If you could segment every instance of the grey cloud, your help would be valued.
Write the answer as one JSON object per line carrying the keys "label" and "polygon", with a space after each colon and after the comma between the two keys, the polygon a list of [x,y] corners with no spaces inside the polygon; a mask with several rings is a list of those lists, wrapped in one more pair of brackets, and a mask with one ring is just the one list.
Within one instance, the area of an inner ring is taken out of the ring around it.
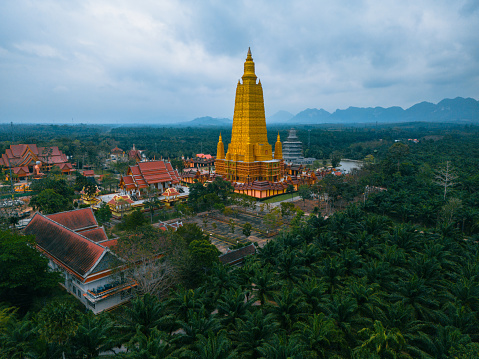
{"label": "grey cloud", "polygon": [[2,18],[0,25],[0,114],[6,122],[21,117],[63,118],[72,112],[94,119],[139,117],[149,119],[162,117],[191,119],[200,115],[232,116],[236,83],[242,74],[247,48],[251,45],[258,75],[263,83],[267,111],[273,113],[281,109],[296,112],[309,107],[324,107],[330,111],[351,106],[407,106],[423,100],[438,101],[445,97],[479,97],[479,89],[471,83],[479,77],[479,46],[477,40],[479,25],[478,1],[449,2],[432,0],[421,2],[372,1],[324,2],[297,0],[224,2],[218,1],[144,1],[136,3],[120,3],[109,0],[33,2],[18,0],[0,3]]}

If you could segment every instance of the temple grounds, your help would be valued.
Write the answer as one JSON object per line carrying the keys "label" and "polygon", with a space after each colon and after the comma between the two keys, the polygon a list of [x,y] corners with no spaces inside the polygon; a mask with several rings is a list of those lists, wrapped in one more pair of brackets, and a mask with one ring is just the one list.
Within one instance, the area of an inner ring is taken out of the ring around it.
{"label": "temple grounds", "polygon": [[[229,248],[238,244],[245,244],[255,242],[261,247],[269,240],[273,238],[285,225],[284,223],[273,233],[266,229],[263,219],[267,212],[260,212],[231,207],[231,211],[226,211],[222,212],[218,211],[203,212],[193,217],[183,220],[184,223],[195,223],[202,228],[204,232],[209,234],[212,243],[224,254]],[[246,223],[250,223],[252,226],[250,237],[246,237],[243,233],[243,227]]]}

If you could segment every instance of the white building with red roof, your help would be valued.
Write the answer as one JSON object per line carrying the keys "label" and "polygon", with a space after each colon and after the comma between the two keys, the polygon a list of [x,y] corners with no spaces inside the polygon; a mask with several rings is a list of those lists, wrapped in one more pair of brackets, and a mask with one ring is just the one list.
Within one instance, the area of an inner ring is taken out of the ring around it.
{"label": "white building with red roof", "polygon": [[141,196],[147,188],[155,188],[162,194],[167,188],[176,188],[180,187],[180,178],[178,172],[174,170],[170,163],[165,161],[149,161],[147,162],[140,162],[134,166],[130,166],[127,172],[127,175],[122,177],[120,181],[120,186],[125,193],[137,196]]}
{"label": "white building with red roof", "polygon": [[25,234],[35,236],[36,247],[49,261],[50,269],[62,272],[64,279],[63,286],[89,309],[96,313],[104,311],[129,301],[132,289],[137,283],[124,280],[120,271],[115,271],[121,261],[109,248],[116,245],[116,239],[109,239],[103,227],[99,227],[90,207],[77,210],[58,213],[45,216],[37,212],[24,230]]}

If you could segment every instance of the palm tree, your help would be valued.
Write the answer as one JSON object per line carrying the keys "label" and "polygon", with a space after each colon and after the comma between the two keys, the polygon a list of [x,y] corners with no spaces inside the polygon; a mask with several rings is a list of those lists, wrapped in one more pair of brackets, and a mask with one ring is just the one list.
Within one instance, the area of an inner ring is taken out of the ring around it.
{"label": "palm tree", "polygon": [[277,263],[276,268],[278,272],[278,276],[280,280],[284,280],[291,288],[294,283],[303,278],[307,275],[308,271],[303,265],[302,258],[296,255],[296,251],[292,250],[288,250],[280,254],[280,255],[277,259]]}
{"label": "palm tree", "polygon": [[319,248],[325,253],[330,255],[334,255],[339,252],[342,246],[338,238],[328,231],[323,231],[325,232],[320,233],[317,238],[314,242],[315,245]]}
{"label": "palm tree", "polygon": [[424,254],[415,254],[408,262],[408,269],[411,274],[415,275],[419,278],[423,279],[432,287],[437,290],[440,289],[441,284],[443,276],[442,273],[442,269],[438,261],[434,258],[432,258]]}
{"label": "palm tree", "polygon": [[332,216],[330,220],[328,225],[328,229],[336,235],[341,241],[345,242],[349,242],[357,228],[357,223],[349,216],[343,212],[339,212]]}
{"label": "palm tree", "polygon": [[376,238],[380,237],[384,234],[388,232],[388,230],[392,224],[392,220],[385,216],[376,215],[372,214],[374,215],[369,215],[360,223],[359,227],[363,230],[365,230],[367,234],[371,235]]}
{"label": "palm tree", "polygon": [[365,276],[367,280],[367,283],[371,284],[376,283],[385,288],[389,290],[395,286],[394,275],[393,270],[387,262],[380,260],[371,260],[368,262],[366,262],[362,269]]}
{"label": "palm tree", "polygon": [[292,358],[296,359],[300,359],[304,358],[304,354],[306,345],[300,341],[297,337],[281,335],[275,334],[272,340],[263,344],[258,349],[262,356],[261,358],[276,359],[288,359]]}
{"label": "palm tree", "polygon": [[228,339],[225,331],[221,330],[217,335],[213,334],[211,331],[207,333],[198,335],[198,340],[195,346],[195,351],[191,351],[187,354],[189,358],[202,359],[232,359],[237,358],[237,353],[231,347],[231,341]]}
{"label": "palm tree", "polygon": [[367,284],[365,278],[352,281],[348,287],[350,297],[354,299],[358,305],[360,315],[365,318],[377,318],[382,312],[387,305],[384,300],[386,293],[381,291],[380,287],[377,283]]}
{"label": "palm tree", "polygon": [[100,353],[111,349],[114,345],[111,334],[113,327],[113,322],[109,321],[104,315],[96,316],[89,312],[85,315],[84,315],[72,342],[73,349],[78,356],[87,359],[96,358]]}
{"label": "palm tree", "polygon": [[127,359],[169,359],[178,358],[179,351],[174,350],[175,346],[170,343],[170,337],[165,333],[160,331],[155,327],[150,332],[147,337],[139,328],[128,346],[128,353],[119,357]]}
{"label": "palm tree", "polygon": [[298,321],[306,317],[310,310],[308,303],[305,302],[304,298],[299,291],[295,289],[291,290],[287,289],[287,287],[283,287],[281,293],[274,296],[273,298],[275,305],[272,305],[270,312],[274,314],[281,327],[281,329],[286,331],[287,333],[291,333],[294,324]]}
{"label": "palm tree", "polygon": [[392,233],[389,235],[388,240],[391,244],[395,244],[400,248],[404,249],[406,252],[410,253],[418,248],[421,242],[419,237],[421,236],[414,226],[407,224],[402,224],[394,227]]}
{"label": "palm tree", "polygon": [[460,278],[459,280],[453,283],[450,283],[449,289],[451,293],[455,298],[458,305],[466,309],[471,312],[479,312],[479,284],[477,281],[466,278]]}
{"label": "palm tree", "polygon": [[436,327],[436,331],[434,335],[429,336],[427,343],[428,344],[425,350],[432,357],[436,359],[443,359],[450,358],[449,354],[452,349],[456,349],[463,345],[467,344],[471,340],[467,335],[463,335],[458,329],[451,326],[445,326],[438,325]]}
{"label": "palm tree", "polygon": [[401,359],[414,358],[405,351],[407,346],[406,341],[399,330],[395,329],[386,329],[380,321],[374,321],[374,329],[365,328],[359,331],[359,334],[364,334],[368,337],[359,348],[355,349],[356,352],[361,352],[363,349],[368,348],[373,349],[374,353],[378,354],[380,358],[396,358]]}
{"label": "palm tree", "polygon": [[353,346],[355,340],[353,334],[359,329],[361,325],[367,322],[367,320],[359,316],[358,305],[354,299],[344,295],[334,295],[326,308],[330,318],[331,318],[335,321],[336,325],[345,335],[346,340],[349,345]]}
{"label": "palm tree", "polygon": [[336,288],[340,285],[342,277],[344,273],[344,268],[340,260],[336,257],[326,257],[323,261],[323,265],[320,270],[320,271],[324,278],[325,283],[328,285],[328,290],[329,294],[333,294]]}
{"label": "palm tree", "polygon": [[[38,333],[31,320],[26,318],[21,321],[16,321],[13,318],[6,323],[4,332],[0,332],[0,358],[5,359],[25,359],[36,358],[39,353],[34,346],[38,339]],[[56,355],[61,355],[61,352],[56,352]]]}
{"label": "palm tree", "polygon": [[62,301],[58,302],[52,302],[46,305],[37,315],[37,321],[39,324],[38,331],[41,337],[45,342],[54,343],[64,350],[70,349],[69,348],[68,342],[73,338],[76,333],[80,323],[80,313],[72,302]]}
{"label": "palm tree", "polygon": [[258,252],[258,258],[265,264],[269,263],[270,264],[274,265],[277,257],[282,251],[282,249],[280,245],[277,241],[268,241],[264,246],[264,247],[259,249]]}
{"label": "palm tree", "polygon": [[232,333],[233,340],[239,355],[243,358],[259,358],[260,354],[258,348],[268,341],[273,335],[279,327],[279,323],[274,319],[274,315],[271,313],[265,315],[261,309],[247,312],[243,319],[237,319],[236,324],[236,329]]}
{"label": "palm tree", "polygon": [[167,302],[167,306],[173,316],[177,319],[185,322],[188,320],[188,316],[191,310],[196,310],[201,309],[204,305],[200,291],[191,289],[179,288],[177,291],[173,292],[171,296]]}
{"label": "palm tree", "polygon": [[295,336],[301,339],[301,341],[307,344],[308,351],[311,357],[324,359],[332,357],[335,353],[339,352],[344,345],[344,334],[337,328],[334,320],[326,317],[325,313],[320,313],[309,316],[307,322],[300,322],[295,325]]}
{"label": "palm tree", "polygon": [[479,324],[477,321],[475,316],[476,312],[472,312],[464,307],[465,306],[460,306],[460,303],[450,303],[443,309],[447,315],[448,321],[445,323],[459,329],[462,333],[468,335],[472,340],[477,342],[477,340],[479,337]]}
{"label": "palm tree", "polygon": [[342,259],[342,264],[345,270],[345,275],[347,276],[358,275],[360,268],[364,265],[362,258],[355,250],[351,249],[346,249],[341,251],[340,255],[341,261]]}
{"label": "palm tree", "polygon": [[318,313],[324,310],[326,304],[328,300],[327,296],[325,294],[327,286],[324,282],[318,280],[317,278],[313,277],[306,280],[298,284],[297,286],[305,298],[306,303],[310,305],[311,309],[311,313]]}
{"label": "palm tree", "polygon": [[164,304],[158,300],[158,298],[149,294],[145,294],[144,296],[138,297],[132,300],[130,306],[126,307],[124,311],[118,318],[118,325],[117,329],[121,335],[118,344],[129,341],[135,334],[138,330],[147,337],[149,337],[153,328],[156,328],[160,330],[165,330],[169,332],[173,331],[178,326],[174,323],[176,318],[171,315],[168,315]]}
{"label": "palm tree", "polygon": [[414,312],[412,307],[404,305],[401,301],[396,303],[386,306],[383,313],[380,316],[381,321],[386,328],[397,329],[404,337],[407,343],[407,352],[418,358],[427,357],[423,350],[421,348],[425,347],[424,339],[428,337],[422,332],[428,329],[428,325],[414,318]]}
{"label": "palm tree", "polygon": [[205,286],[212,292],[212,299],[214,303],[219,299],[221,295],[228,291],[230,289],[238,287],[238,280],[236,271],[232,271],[224,265],[215,263],[211,269],[210,273],[207,278],[207,282]]}
{"label": "palm tree", "polygon": [[413,309],[415,317],[419,320],[428,321],[434,321],[440,313],[437,311],[439,308],[439,301],[435,298],[437,298],[436,292],[430,287],[426,285],[425,280],[414,275],[407,280],[402,280],[398,283],[397,290],[391,297],[392,300],[400,300],[406,305],[410,305]]}
{"label": "palm tree", "polygon": [[239,288],[237,289],[231,289],[227,292],[222,295],[218,302],[218,314],[222,323],[224,328],[228,328],[236,323],[236,319],[244,318],[247,313],[250,309],[253,302],[247,299],[245,293]]}
{"label": "palm tree", "polygon": [[368,257],[377,258],[379,257],[379,246],[380,248],[379,240],[374,237],[370,234],[369,234],[364,230],[359,230],[354,236],[354,240],[347,247],[356,251],[360,255],[364,257]]}
{"label": "palm tree", "polygon": [[279,284],[276,279],[276,275],[271,268],[273,267],[267,265],[261,268],[257,268],[254,273],[251,279],[254,299],[255,298],[260,301],[262,306],[268,301],[272,299],[274,293],[276,293],[279,288]]}
{"label": "palm tree", "polygon": [[463,265],[458,265],[459,263],[463,264],[463,256],[464,252],[462,248],[457,251],[459,255],[455,254],[452,250],[456,243],[446,243],[442,244],[435,241],[430,241],[432,242],[426,244],[422,252],[426,257],[431,258],[436,260],[440,266],[443,274],[448,278],[452,279],[455,273],[458,268],[463,268]]}
{"label": "palm tree", "polygon": [[188,315],[188,321],[180,321],[181,332],[173,337],[173,342],[181,347],[192,348],[197,339],[198,335],[206,333],[210,331],[213,332],[217,332],[222,327],[216,317],[210,315],[205,309],[204,307],[199,310],[194,310],[190,309]]}

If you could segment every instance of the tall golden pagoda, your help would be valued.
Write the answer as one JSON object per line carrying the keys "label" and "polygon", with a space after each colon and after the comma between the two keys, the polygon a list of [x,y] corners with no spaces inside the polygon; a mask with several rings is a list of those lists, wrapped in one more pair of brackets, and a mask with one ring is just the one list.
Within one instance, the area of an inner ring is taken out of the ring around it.
{"label": "tall golden pagoda", "polygon": [[242,83],[238,81],[236,92],[235,106],[233,120],[232,137],[225,157],[223,143],[220,134],[217,150],[217,155],[215,165],[217,174],[222,175],[224,179],[236,182],[247,182],[257,180],[275,182],[281,179],[284,173],[281,146],[279,135],[275,147],[278,154],[273,158],[272,146],[268,143],[262,86],[255,73],[255,65],[249,48],[244,66],[244,73],[242,77]]}

